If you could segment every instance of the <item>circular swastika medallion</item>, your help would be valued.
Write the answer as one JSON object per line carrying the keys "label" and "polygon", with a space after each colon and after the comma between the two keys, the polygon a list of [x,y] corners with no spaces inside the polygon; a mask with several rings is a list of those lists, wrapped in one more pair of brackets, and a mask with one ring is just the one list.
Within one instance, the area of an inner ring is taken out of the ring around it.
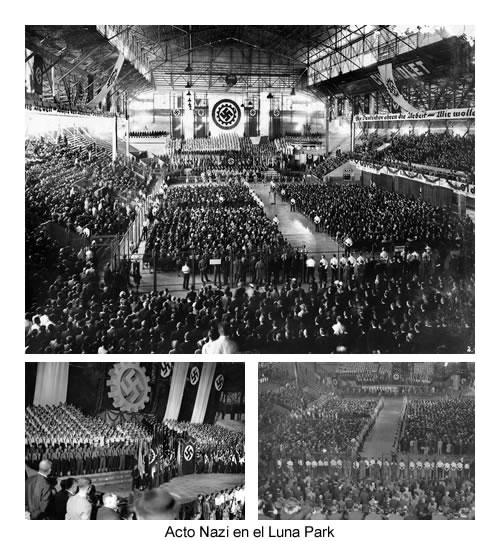
{"label": "circular swastika medallion", "polygon": [[190,461],[193,459],[194,455],[194,449],[192,445],[189,444],[185,447],[183,455],[185,460],[189,462]]}
{"label": "circular swastika medallion", "polygon": [[235,128],[239,124],[241,117],[241,111],[239,106],[233,101],[228,99],[224,99],[217,102],[214,106],[212,112],[212,118],[214,122],[219,128],[227,130]]}

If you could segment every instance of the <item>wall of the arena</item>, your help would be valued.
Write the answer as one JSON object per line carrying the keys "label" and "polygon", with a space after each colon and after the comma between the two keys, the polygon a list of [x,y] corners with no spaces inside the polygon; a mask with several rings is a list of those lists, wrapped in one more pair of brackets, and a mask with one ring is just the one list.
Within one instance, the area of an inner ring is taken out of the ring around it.
{"label": "wall of the arena", "polygon": [[[194,138],[220,135],[226,133],[234,133],[240,136],[267,136],[274,138],[293,133],[325,133],[325,123],[324,106],[320,103],[304,103],[300,101],[294,102],[290,97],[278,96],[272,100],[267,98],[267,92],[254,97],[254,106],[249,108],[247,99],[240,95],[230,94],[208,94],[207,99],[207,107],[196,105],[193,97],[191,110],[188,106],[188,98],[186,94],[170,96],[166,95],[149,94],[131,102],[129,109],[129,122],[131,131],[163,131],[176,138]],[[225,129],[214,122],[212,112],[215,104],[224,99],[232,101],[240,112],[240,120],[232,129]]]}
{"label": "wall of the arena", "polygon": [[401,177],[384,174],[374,173],[362,171],[361,179],[362,185],[369,186],[374,183],[377,187],[409,197],[421,198],[425,201],[435,206],[451,205],[453,200],[453,191],[449,188],[434,186]]}

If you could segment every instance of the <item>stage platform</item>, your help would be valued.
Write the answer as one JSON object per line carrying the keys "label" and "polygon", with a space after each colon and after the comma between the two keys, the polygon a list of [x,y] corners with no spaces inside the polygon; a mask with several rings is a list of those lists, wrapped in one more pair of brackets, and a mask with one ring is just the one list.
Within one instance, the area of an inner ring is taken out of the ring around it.
{"label": "stage platform", "polygon": [[[193,501],[199,493],[209,494],[218,491],[230,489],[245,482],[245,474],[212,474],[194,474],[178,477],[160,486],[167,489],[176,495],[181,504]],[[127,481],[122,480],[117,482],[111,481],[107,481],[103,484],[99,483],[95,483],[96,489],[101,492],[111,492],[116,494],[121,497],[127,497],[132,491],[132,480]]]}

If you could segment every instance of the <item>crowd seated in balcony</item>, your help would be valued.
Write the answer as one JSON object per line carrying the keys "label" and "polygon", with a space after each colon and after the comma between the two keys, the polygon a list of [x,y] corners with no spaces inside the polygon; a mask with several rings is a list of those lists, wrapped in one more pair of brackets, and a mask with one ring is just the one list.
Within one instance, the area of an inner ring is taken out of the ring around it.
{"label": "crowd seated in balcony", "polygon": [[38,143],[35,146],[36,152],[42,159],[42,163],[35,163],[26,171],[26,211],[36,216],[42,221],[52,220],[72,231],[89,236],[101,234],[112,235],[125,232],[129,223],[135,216],[134,205],[129,205],[115,198],[115,193],[127,191],[144,192],[147,182],[133,173],[128,167],[118,164],[112,165],[105,154],[93,154],[82,149],[69,149],[68,145],[64,146]]}
{"label": "crowd seated in balcony", "polygon": [[[414,165],[425,166],[448,170],[452,173],[461,172],[471,176],[473,182],[475,174],[475,135],[469,133],[464,136],[443,133],[435,134],[430,132],[422,135],[395,135],[391,140],[391,145],[381,152],[377,152],[375,147],[356,148],[356,156],[365,161],[394,167],[403,164],[412,170],[422,171],[421,167],[415,170]],[[437,173],[430,169],[424,171],[431,175]],[[460,178],[452,175],[448,178]]]}

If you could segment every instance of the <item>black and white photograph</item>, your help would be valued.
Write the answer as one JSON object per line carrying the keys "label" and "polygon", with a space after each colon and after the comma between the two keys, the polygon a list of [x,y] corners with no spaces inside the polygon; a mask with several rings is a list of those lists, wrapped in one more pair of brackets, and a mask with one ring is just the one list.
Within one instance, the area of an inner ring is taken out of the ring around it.
{"label": "black and white photograph", "polygon": [[144,362],[60,362],[27,362],[25,372],[25,518],[31,520],[205,520],[225,521],[245,519],[245,365],[241,362]]}
{"label": "black and white photograph", "polygon": [[475,363],[470,362],[259,362],[258,424],[259,432],[258,497],[259,520],[475,520]]}
{"label": "black and white photograph", "polygon": [[27,354],[292,354],[306,353],[329,354],[475,354],[475,28],[472,24],[330,25],[240,25],[233,20],[224,25],[25,25],[25,114],[24,137],[25,181],[25,350]]}

